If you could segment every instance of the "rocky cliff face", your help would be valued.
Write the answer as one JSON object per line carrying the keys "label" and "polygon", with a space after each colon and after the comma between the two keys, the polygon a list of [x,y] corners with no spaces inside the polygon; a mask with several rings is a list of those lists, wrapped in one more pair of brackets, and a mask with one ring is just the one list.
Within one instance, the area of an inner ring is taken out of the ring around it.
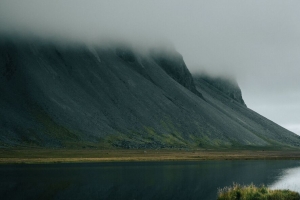
{"label": "rocky cliff face", "polygon": [[185,64],[183,60],[183,57],[177,52],[175,50],[172,52],[157,49],[151,51],[151,55],[155,62],[171,77],[176,81],[189,90],[200,97],[203,98],[203,96],[196,89],[193,78],[191,74]]}
{"label": "rocky cliff face", "polygon": [[220,77],[211,77],[207,75],[201,74],[193,76],[196,79],[201,79],[203,80],[223,93],[227,96],[232,100],[236,101],[245,106],[247,106],[246,105],[242,97],[242,93],[240,88],[239,88],[238,84],[235,79]]}
{"label": "rocky cliff face", "polygon": [[0,43],[0,147],[23,146],[58,147],[137,148],[169,148],[190,147],[194,148],[221,147],[262,146],[267,147],[298,146],[300,142],[299,137],[257,114],[246,107],[242,100],[240,90],[231,84],[227,85],[223,82],[197,77],[193,79],[182,58],[175,50],[166,52],[163,50],[142,54],[129,47],[119,46],[94,47],[83,45],[60,45],[44,42],[21,41],[2,39]]}

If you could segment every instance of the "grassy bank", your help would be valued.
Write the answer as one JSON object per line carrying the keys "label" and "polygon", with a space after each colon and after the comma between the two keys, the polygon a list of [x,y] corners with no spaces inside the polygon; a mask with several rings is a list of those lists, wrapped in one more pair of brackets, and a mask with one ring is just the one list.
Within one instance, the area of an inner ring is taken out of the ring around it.
{"label": "grassy bank", "polygon": [[295,159],[300,160],[300,152],[288,150],[282,151],[245,150],[200,150],[178,149],[136,150],[110,150],[88,149],[45,149],[34,148],[30,149],[0,149],[0,163],[45,163],[68,162],[100,162],[123,161],[186,161],[209,160],[282,160]]}
{"label": "grassy bank", "polygon": [[300,198],[300,197],[299,193],[288,190],[272,190],[264,186],[258,187],[257,187],[253,185],[246,186],[242,186],[238,184],[235,184],[231,187],[227,187],[219,190],[217,200],[299,200]]}

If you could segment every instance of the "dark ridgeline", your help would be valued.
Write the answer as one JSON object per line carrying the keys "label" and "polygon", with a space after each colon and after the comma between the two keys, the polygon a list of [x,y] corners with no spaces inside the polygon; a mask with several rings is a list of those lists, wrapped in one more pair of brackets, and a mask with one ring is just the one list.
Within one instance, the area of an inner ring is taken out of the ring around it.
{"label": "dark ridgeline", "polygon": [[28,40],[13,40],[1,38],[0,45],[0,147],[23,146],[62,147],[89,147],[108,148],[112,147],[133,148],[169,148],[190,147],[194,148],[227,147],[263,147],[296,146],[300,145],[300,137],[294,134],[247,108],[242,98],[240,89],[236,83],[222,78],[213,78],[201,75],[192,76],[185,64],[181,55],[174,50],[153,49],[146,53],[140,53],[136,50],[127,46],[110,45],[95,47],[84,45],[59,45],[51,43]]}

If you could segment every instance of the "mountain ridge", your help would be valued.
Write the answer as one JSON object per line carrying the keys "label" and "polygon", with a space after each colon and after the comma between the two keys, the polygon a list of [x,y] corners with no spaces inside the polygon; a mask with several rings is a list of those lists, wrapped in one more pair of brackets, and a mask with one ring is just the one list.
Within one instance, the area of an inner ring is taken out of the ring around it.
{"label": "mountain ridge", "polygon": [[227,85],[222,83],[223,88],[217,85],[220,81],[191,74],[185,64],[181,55],[174,50],[168,51],[154,49],[148,54],[138,52],[128,46],[112,46],[106,47],[79,45],[62,46],[55,44],[32,42],[15,42],[7,40],[0,40],[0,74],[4,77],[0,79],[0,105],[0,147],[26,146],[69,148],[87,147],[108,148],[217,148],[224,147],[228,148],[252,146],[263,147],[298,147],[300,143],[299,137],[247,108],[242,98],[241,92],[238,86]]}

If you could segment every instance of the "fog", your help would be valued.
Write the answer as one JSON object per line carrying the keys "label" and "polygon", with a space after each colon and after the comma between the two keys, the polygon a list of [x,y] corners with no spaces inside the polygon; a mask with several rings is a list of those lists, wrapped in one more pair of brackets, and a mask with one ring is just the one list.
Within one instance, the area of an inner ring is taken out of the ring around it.
{"label": "fog", "polygon": [[300,73],[299,65],[300,61],[300,2],[295,0],[285,1],[268,0],[230,1],[205,0],[199,1],[176,1],[172,0],[150,1],[131,0],[121,1],[91,1],[67,0],[61,1],[25,0],[21,1],[0,0],[0,33],[24,35],[34,35],[40,37],[88,42],[100,44],[105,42],[105,38],[127,41],[139,45],[160,44],[170,40],[177,50],[182,54],[189,69],[194,73],[204,71],[213,75],[227,75],[236,77],[242,90],[244,99],[248,107],[277,123],[295,132],[300,134],[300,81],[298,77]]}

